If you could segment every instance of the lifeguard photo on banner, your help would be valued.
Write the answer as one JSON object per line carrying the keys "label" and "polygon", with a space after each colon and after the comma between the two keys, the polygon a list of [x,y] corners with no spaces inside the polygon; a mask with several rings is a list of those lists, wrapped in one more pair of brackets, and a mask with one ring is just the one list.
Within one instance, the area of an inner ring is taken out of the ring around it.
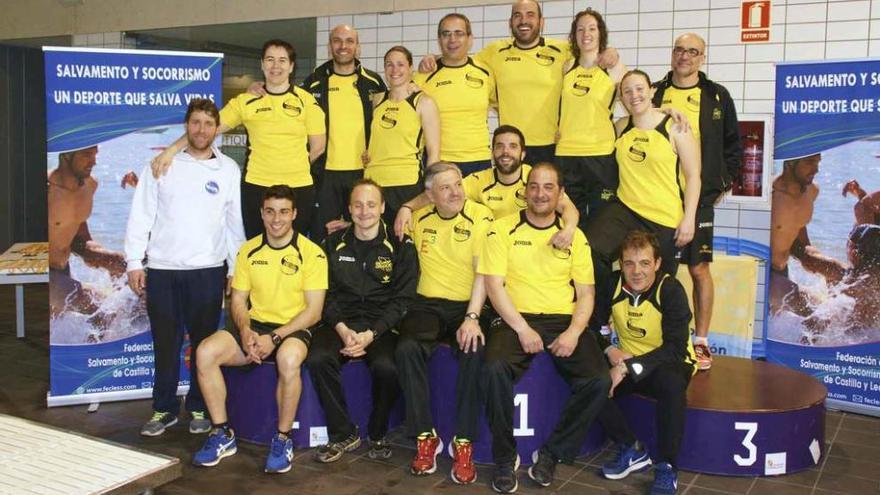
{"label": "lifeguard photo on banner", "polygon": [[775,162],[775,173],[772,181],[770,311],[767,357],[817,376],[829,389],[828,398],[843,408],[874,415],[880,414],[880,225],[880,59],[814,63],[780,64],[777,68]]}
{"label": "lifeguard photo on banner", "polygon": [[[153,375],[153,353],[145,302],[127,286],[123,242],[134,190],[142,170],[157,153],[183,133],[183,119],[190,98],[208,98],[221,104],[222,54],[44,47],[45,61],[48,141],[47,176],[49,225],[50,309],[50,364],[51,386],[48,405],[57,405],[150,397]],[[182,357],[180,386],[186,387],[189,382],[186,345]]]}

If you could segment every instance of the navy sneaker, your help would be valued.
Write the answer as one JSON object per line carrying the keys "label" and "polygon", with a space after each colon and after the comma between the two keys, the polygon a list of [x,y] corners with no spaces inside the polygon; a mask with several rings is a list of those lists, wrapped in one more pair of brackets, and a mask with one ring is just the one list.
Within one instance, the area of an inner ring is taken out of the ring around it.
{"label": "navy sneaker", "polygon": [[634,446],[619,445],[618,455],[611,461],[603,465],[602,472],[605,478],[615,480],[622,479],[632,473],[640,472],[648,468],[652,462],[647,452],[636,442]]}
{"label": "navy sneaker", "polygon": [[208,467],[217,465],[223,458],[234,455],[237,451],[237,443],[234,433],[230,430],[226,430],[218,428],[209,434],[202,448],[194,454],[192,461],[194,465]]}
{"label": "navy sneaker", "polygon": [[677,490],[677,474],[674,468],[668,463],[658,463],[655,467],[655,476],[654,481],[649,492],[649,495],[674,495]]}
{"label": "navy sneaker", "polygon": [[532,457],[533,462],[528,471],[529,477],[538,484],[543,487],[548,487],[552,483],[556,467],[558,460],[547,450],[542,448],[533,452]]}
{"label": "navy sneaker", "polygon": [[267,458],[264,471],[267,473],[284,473],[289,471],[292,467],[293,451],[293,441],[288,437],[283,439],[280,433],[276,433],[271,442],[269,454]]}

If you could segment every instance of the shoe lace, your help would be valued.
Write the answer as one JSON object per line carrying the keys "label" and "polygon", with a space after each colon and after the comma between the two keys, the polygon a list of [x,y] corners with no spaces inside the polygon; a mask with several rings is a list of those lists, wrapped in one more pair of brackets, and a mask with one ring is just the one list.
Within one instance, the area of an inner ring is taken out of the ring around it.
{"label": "shoe lace", "polygon": [[203,450],[214,451],[221,445],[224,440],[226,435],[222,430],[218,430],[208,436],[206,443]]}
{"label": "shoe lace", "polygon": [[427,437],[417,439],[417,457],[421,460],[425,460],[433,457],[434,449],[432,440],[436,437],[430,436],[425,436]]}
{"label": "shoe lace", "polygon": [[192,418],[195,420],[204,420],[206,417],[205,413],[200,411],[193,411],[192,413],[191,411]]}
{"label": "shoe lace", "polygon": [[663,469],[656,469],[656,480],[659,485],[666,487],[672,487],[676,478],[675,471],[670,467]]}
{"label": "shoe lace", "polygon": [[461,442],[455,441],[455,451],[456,461],[463,466],[468,466],[472,464],[472,444],[469,442]]}
{"label": "shoe lace", "polygon": [[273,439],[271,445],[271,454],[274,456],[279,456],[283,455],[285,442],[280,436],[276,435]]}
{"label": "shoe lace", "polygon": [[161,422],[164,418],[166,414],[166,413],[162,412],[154,411],[150,421],[152,421]]}

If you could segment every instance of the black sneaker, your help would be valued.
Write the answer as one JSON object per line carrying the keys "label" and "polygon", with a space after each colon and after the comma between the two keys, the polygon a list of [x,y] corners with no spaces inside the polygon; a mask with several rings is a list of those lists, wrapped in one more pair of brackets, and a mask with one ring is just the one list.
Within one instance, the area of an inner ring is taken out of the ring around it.
{"label": "black sneaker", "polygon": [[387,459],[391,457],[392,453],[392,449],[384,437],[379,440],[373,440],[371,439],[368,441],[369,445],[368,457],[371,459]]}
{"label": "black sneaker", "polygon": [[517,455],[514,461],[497,465],[492,482],[492,487],[496,492],[503,493],[515,493],[518,487],[518,482],[516,472],[520,464],[520,457]]}
{"label": "black sneaker", "polygon": [[318,447],[315,452],[314,457],[315,461],[323,463],[331,463],[339,460],[345,452],[350,452],[358,448],[361,444],[361,440],[356,427],[354,433],[343,440],[338,442],[332,442]]}
{"label": "black sneaker", "polygon": [[552,483],[556,467],[558,461],[550,452],[543,448],[533,452],[532,457],[533,464],[529,467],[528,474],[531,479],[543,487],[547,487]]}

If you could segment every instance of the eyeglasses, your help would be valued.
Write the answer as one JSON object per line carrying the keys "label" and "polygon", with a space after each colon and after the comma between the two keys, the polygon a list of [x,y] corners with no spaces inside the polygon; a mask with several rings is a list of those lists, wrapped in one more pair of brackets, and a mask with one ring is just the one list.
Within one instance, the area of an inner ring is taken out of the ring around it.
{"label": "eyeglasses", "polygon": [[458,30],[454,31],[445,30],[440,32],[440,38],[463,38],[469,35],[467,32]]}
{"label": "eyeglasses", "polygon": [[673,53],[677,56],[681,57],[685,54],[693,58],[699,56],[704,53],[694,48],[686,48],[679,46],[673,48]]}

